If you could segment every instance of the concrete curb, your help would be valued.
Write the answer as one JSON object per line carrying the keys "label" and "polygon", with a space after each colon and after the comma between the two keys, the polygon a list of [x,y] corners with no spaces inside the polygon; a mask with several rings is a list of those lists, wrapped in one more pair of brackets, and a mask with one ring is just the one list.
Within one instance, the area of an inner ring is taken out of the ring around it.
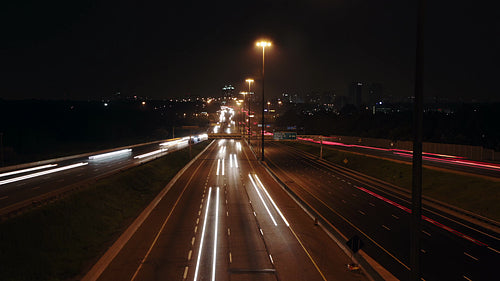
{"label": "concrete curb", "polygon": [[107,267],[130,239],[134,235],[137,230],[147,218],[153,210],[168,192],[181,176],[207,149],[213,145],[214,141],[212,141],[208,146],[195,157],[175,175],[172,179],[147,207],[142,212],[124,232],[120,236],[85,275],[81,280],[84,281],[93,281],[97,280]]}

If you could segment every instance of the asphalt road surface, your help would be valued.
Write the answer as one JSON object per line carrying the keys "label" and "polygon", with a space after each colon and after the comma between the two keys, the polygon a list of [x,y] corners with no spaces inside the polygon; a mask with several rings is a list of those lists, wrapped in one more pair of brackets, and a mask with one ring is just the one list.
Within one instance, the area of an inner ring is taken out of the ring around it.
{"label": "asphalt road surface", "polygon": [[[90,159],[88,156],[54,163],[10,171],[4,171],[0,172],[0,214],[17,206],[30,202],[40,196],[63,189],[76,184],[80,184],[97,178],[102,177],[127,168],[145,162],[172,151],[188,146],[188,139],[177,139],[173,141],[161,146],[157,143],[134,147],[128,151],[124,151],[110,155]],[[145,153],[158,152],[157,154],[151,155],[145,155]],[[24,171],[25,169],[37,169],[33,170]]]}
{"label": "asphalt road surface", "polygon": [[[266,160],[282,181],[311,206],[330,224],[341,232],[347,239],[357,234],[364,243],[364,250],[398,278],[402,280],[409,280],[410,224],[410,201],[406,198],[390,191],[390,187],[385,187],[335,167],[319,163],[316,158],[276,142],[270,142],[266,149]],[[500,234],[430,207],[423,207],[422,246],[421,251],[423,280],[491,280],[498,276],[497,268],[500,263]]]}
{"label": "asphalt road surface", "polygon": [[368,280],[364,273],[347,271],[346,264],[351,262],[349,258],[320,227],[315,226],[314,222],[272,178],[257,161],[247,145],[241,141],[221,139],[213,142],[207,149],[181,176],[155,208],[101,274],[98,280]]}

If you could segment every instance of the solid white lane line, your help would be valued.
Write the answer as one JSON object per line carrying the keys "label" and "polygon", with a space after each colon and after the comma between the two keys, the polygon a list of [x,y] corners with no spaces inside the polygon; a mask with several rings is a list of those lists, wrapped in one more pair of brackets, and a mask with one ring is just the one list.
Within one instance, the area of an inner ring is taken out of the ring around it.
{"label": "solid white lane line", "polygon": [[198,277],[199,266],[203,248],[203,245],[205,234],[207,219],[208,211],[210,203],[210,197],[212,189],[210,186],[209,191],[207,205],[205,213],[202,231],[201,241],[200,243],[200,247],[197,259],[196,266],[195,270],[194,281],[196,281]]}
{"label": "solid white lane line", "polygon": [[89,164],[86,162],[81,162],[74,164],[70,165],[52,169],[22,176],[17,177],[0,181],[0,185],[2,185],[22,180],[36,177],[61,171],[79,167],[84,166]]}
{"label": "solid white lane line", "polygon": [[219,187],[217,187],[216,202],[216,207],[215,222],[214,235],[213,254],[212,276],[212,281],[215,281],[216,262],[217,260],[217,241],[218,227],[219,199]]}
{"label": "solid white lane line", "polygon": [[[268,213],[268,214],[272,220],[275,226],[277,226],[277,223],[271,213],[260,192],[258,189],[256,184],[251,175],[250,173],[249,175],[249,179],[250,177],[251,182],[255,189],[265,208]],[[255,212],[254,213],[255,215]]]}
{"label": "solid white lane line", "polygon": [[271,254],[269,254],[269,256],[271,263],[275,264],[274,263],[274,262]]}
{"label": "solid white lane line", "polygon": [[217,164],[216,176],[217,175],[219,175],[220,167],[220,159],[218,159]]}
{"label": "solid white lane line", "polygon": [[257,181],[260,185],[261,187],[264,191],[268,198],[271,202],[275,209],[281,217],[282,219],[285,223],[288,228],[289,224],[288,222],[278,207],[275,203],[271,196],[269,194],[267,190],[262,183],[257,175],[256,174],[254,175]]}
{"label": "solid white lane line", "polygon": [[464,252],[464,256],[465,255],[476,261],[480,260],[479,259],[471,255],[466,252]]}
{"label": "solid white lane line", "polygon": [[500,251],[496,249],[492,248],[488,246],[487,248],[499,254],[500,254]]}
{"label": "solid white lane line", "polygon": [[11,175],[28,172],[43,169],[49,168],[59,165],[57,164],[47,164],[49,165],[38,166],[36,167],[19,170],[8,172],[0,174],[0,177],[10,176]]}

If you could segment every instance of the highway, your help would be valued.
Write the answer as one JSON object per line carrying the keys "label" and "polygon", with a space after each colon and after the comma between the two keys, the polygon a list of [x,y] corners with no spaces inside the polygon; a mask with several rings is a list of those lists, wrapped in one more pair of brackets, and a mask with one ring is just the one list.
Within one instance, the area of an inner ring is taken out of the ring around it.
{"label": "highway", "polygon": [[[410,202],[407,197],[391,191],[390,187],[369,180],[340,168],[319,162],[316,157],[304,153],[277,142],[270,142],[266,151],[266,161],[279,178],[295,193],[319,213],[325,222],[343,234],[345,240],[357,234],[365,244],[363,250],[401,280],[409,280],[410,222]],[[496,268],[500,262],[500,240],[499,233],[481,227],[460,218],[454,217],[444,212],[426,206],[423,211],[422,247],[421,251],[423,276],[423,280],[490,280],[497,275]]]}
{"label": "highway", "polygon": [[[482,175],[499,178],[500,176],[500,164],[496,163],[470,160],[464,157],[423,152],[423,165],[433,167],[448,169],[476,175]],[[323,142],[324,148],[333,147],[336,149],[378,157],[411,163],[412,161],[412,151],[397,149],[391,149],[376,147],[361,145],[346,144],[336,141],[330,141],[326,136]],[[319,140],[308,137],[299,137],[298,139],[305,142],[309,142],[319,144]]]}
{"label": "highway", "polygon": [[[104,152],[99,154],[79,157],[72,157],[70,159],[17,169],[3,170],[0,174],[0,215],[14,211],[18,208],[26,206],[43,198],[74,186],[83,184],[119,171],[148,161],[172,151],[188,146],[188,141],[189,137],[170,140],[164,142],[141,145],[126,149],[117,149]],[[202,139],[207,139],[205,134]],[[197,137],[195,142],[199,141]]]}
{"label": "highway", "polygon": [[[120,246],[121,250],[109,263],[97,280],[368,280],[362,273],[346,271],[346,265],[352,261],[319,226],[315,226],[314,222],[272,178],[257,161],[245,142],[222,139],[213,142],[207,149],[181,176],[129,240]],[[87,276],[85,280],[95,280]]]}

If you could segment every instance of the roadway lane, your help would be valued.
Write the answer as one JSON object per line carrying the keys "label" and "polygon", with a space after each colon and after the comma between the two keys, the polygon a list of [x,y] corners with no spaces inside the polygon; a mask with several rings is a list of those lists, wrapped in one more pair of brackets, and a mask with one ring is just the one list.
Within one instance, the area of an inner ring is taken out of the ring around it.
{"label": "roadway lane", "polygon": [[313,221],[304,212],[263,169],[244,142],[223,139],[215,142],[189,168],[171,188],[153,211],[100,276],[98,280],[351,280],[368,280],[361,272],[347,272],[345,265],[351,261],[328,236],[322,229],[313,225]]}
{"label": "roadway lane", "polygon": [[[272,143],[265,153],[269,163],[283,181],[304,200],[313,207],[329,222],[343,233],[345,237],[361,236],[366,245],[364,250],[401,280],[408,280],[409,248],[409,238],[410,204],[407,199],[385,191],[378,186],[340,170],[321,164],[311,157],[278,143]],[[423,275],[425,280],[488,280],[493,276],[496,264],[500,264],[500,246],[498,233],[465,223],[459,219],[438,213],[439,211],[426,208],[424,212],[422,243]]]}
{"label": "roadway lane", "polygon": [[[164,155],[171,151],[186,147],[188,143],[186,139],[181,141],[174,141],[174,144],[161,146],[157,143],[138,146],[119,154],[96,159],[89,159],[89,157],[81,157],[63,161],[51,163],[52,166],[36,170],[13,174],[8,174],[15,171],[4,171],[0,173],[0,209],[2,214],[15,206],[26,203],[46,194],[84,183],[151,160],[158,156]],[[159,150],[161,147],[165,150],[160,153],[140,158],[135,157]],[[23,177],[46,172],[47,174],[20,180],[15,180]],[[64,168],[68,167],[79,164],[83,165],[68,169]],[[65,169],[52,173],[48,173],[52,170],[61,169]]]}
{"label": "roadway lane", "polygon": [[[487,162],[469,160],[463,157],[449,155],[445,155],[423,152],[423,164],[427,166],[440,168],[472,174],[481,175],[492,177],[500,178],[500,164]],[[338,142],[326,141],[329,139],[325,137],[324,148],[331,147],[335,149],[370,155],[372,156],[411,163],[412,161],[412,152],[407,150],[393,149],[389,149],[359,145],[349,145]],[[319,143],[320,141],[307,138],[298,138],[305,142]],[[319,146],[318,148],[318,155],[319,153]]]}

